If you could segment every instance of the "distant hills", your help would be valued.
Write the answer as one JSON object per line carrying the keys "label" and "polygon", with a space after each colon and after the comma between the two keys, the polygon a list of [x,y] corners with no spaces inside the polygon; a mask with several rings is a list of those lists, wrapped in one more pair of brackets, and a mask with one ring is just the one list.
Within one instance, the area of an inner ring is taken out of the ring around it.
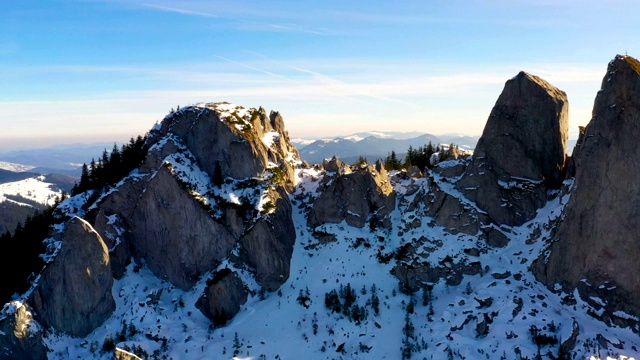
{"label": "distant hills", "polygon": [[298,148],[301,158],[309,163],[322,163],[323,159],[335,156],[347,163],[355,162],[363,155],[370,163],[378,159],[383,159],[394,150],[399,157],[404,156],[410,146],[415,148],[426,145],[430,142],[435,146],[439,144],[449,144],[453,143],[466,150],[473,150],[480,136],[438,135],[416,132],[382,132],[372,131],[370,132],[362,132],[330,139],[321,139],[313,141],[302,139],[292,139],[292,143]]}
{"label": "distant hills", "polygon": [[33,173],[46,174],[51,174],[53,173],[75,177],[79,177],[81,172],[81,167],[83,163],[90,163],[92,158],[98,159],[102,154],[105,149],[111,150],[114,143],[94,143],[92,144],[79,144],[61,145],[45,148],[21,150],[0,153],[0,169],[15,171],[28,171]]}

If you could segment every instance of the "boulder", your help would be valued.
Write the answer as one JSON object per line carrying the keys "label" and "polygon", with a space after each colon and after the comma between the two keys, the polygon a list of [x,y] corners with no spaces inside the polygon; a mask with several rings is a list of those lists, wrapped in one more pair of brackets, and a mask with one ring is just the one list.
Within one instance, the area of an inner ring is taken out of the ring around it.
{"label": "boulder", "polygon": [[566,151],[568,132],[568,101],[565,93],[536,76],[521,72],[507,82],[503,90],[490,114],[481,138],[479,140],[470,164],[456,186],[470,199],[476,202],[481,209],[487,212],[490,218],[499,224],[519,225],[534,217],[537,209],[546,204],[546,190],[550,188],[559,188],[565,176],[567,162]]}
{"label": "boulder", "polygon": [[[640,62],[632,57],[619,55],[610,62],[595,100],[592,119],[586,127],[581,141],[574,152],[575,176],[570,199],[567,204],[548,251],[534,262],[533,268],[536,278],[551,287],[558,283],[569,292],[581,283],[589,286],[579,286],[583,299],[598,294],[606,304],[605,309],[612,317],[618,311],[636,316],[640,315],[640,263],[636,260],[640,254],[640,243],[637,238],[640,233],[640,188],[638,184],[640,169],[637,164],[640,153],[637,141],[640,136]],[[612,290],[603,294],[602,289]]]}
{"label": "boulder", "polygon": [[216,272],[208,282],[203,294],[196,303],[196,307],[217,326],[223,326],[238,313],[242,305],[247,301],[248,295],[248,291],[242,280],[238,277],[237,273],[227,268]]}
{"label": "boulder", "polygon": [[110,317],[115,308],[115,302],[111,293],[113,282],[108,248],[98,233],[85,220],[75,217],[68,221],[62,238],[59,252],[50,264],[42,272],[38,285],[34,288],[29,300],[35,310],[38,320],[46,326],[50,326],[57,330],[73,336],[84,337]]}

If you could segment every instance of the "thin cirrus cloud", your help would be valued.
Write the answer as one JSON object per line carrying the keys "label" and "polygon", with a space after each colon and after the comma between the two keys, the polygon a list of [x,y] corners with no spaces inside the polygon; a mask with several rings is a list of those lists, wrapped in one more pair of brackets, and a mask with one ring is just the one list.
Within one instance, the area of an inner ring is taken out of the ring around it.
{"label": "thin cirrus cloud", "polygon": [[175,13],[185,15],[191,15],[195,16],[215,18],[219,17],[218,15],[207,12],[192,10],[170,6],[159,5],[147,3],[144,3],[140,6],[152,9],[161,11]]}
{"label": "thin cirrus cloud", "polygon": [[[236,4],[195,1],[188,1],[177,3],[173,2],[165,3],[160,2],[152,4],[150,3],[142,3],[138,5],[144,8],[189,16],[193,16],[209,18],[216,18],[220,20],[229,21],[239,30],[250,31],[279,32],[304,33],[315,35],[326,35],[327,29],[319,29],[313,28],[292,22],[306,16],[290,11],[274,11],[271,6],[260,6],[260,4],[252,4],[249,6],[243,6]],[[281,23],[273,23],[274,19],[284,21]],[[258,7],[260,11],[251,10]]]}

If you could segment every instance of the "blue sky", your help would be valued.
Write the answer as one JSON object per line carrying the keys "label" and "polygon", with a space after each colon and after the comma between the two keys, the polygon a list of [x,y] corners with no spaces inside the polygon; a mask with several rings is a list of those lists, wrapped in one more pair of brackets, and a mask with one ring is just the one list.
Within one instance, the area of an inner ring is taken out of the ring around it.
{"label": "blue sky", "polygon": [[291,136],[300,137],[341,135],[366,130],[420,131],[441,134],[447,133],[480,134],[505,81],[523,70],[542,77],[569,94],[571,134],[574,138],[578,127],[589,122],[592,104],[609,61],[618,53],[640,57],[640,4],[635,1],[533,1],[276,1],[229,1],[42,0],[4,1],[1,5],[3,17],[0,28],[0,150],[73,142],[122,141],[146,131],[173,107],[202,102],[227,101],[248,107],[263,107],[281,112]]}

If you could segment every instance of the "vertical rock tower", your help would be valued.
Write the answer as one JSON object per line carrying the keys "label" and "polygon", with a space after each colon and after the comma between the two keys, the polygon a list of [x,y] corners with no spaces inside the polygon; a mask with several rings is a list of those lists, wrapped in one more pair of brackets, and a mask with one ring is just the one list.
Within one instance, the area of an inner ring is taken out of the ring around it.
{"label": "vertical rock tower", "polygon": [[[606,301],[604,319],[616,322],[625,322],[621,312],[640,315],[640,263],[637,259],[640,255],[640,185],[640,148],[637,143],[640,136],[640,62],[632,57],[618,55],[610,62],[594,104],[593,115],[575,152],[575,180],[564,215],[550,246],[548,256],[539,258],[533,268],[538,279],[551,287],[558,282],[566,289],[578,288],[583,298],[598,297]],[[599,309],[602,304],[593,304]]]}
{"label": "vertical rock tower", "polygon": [[503,90],[491,112],[482,135],[474,152],[472,162],[456,186],[470,199],[476,202],[479,207],[486,212],[491,219],[498,224],[519,225],[534,217],[537,209],[546,203],[546,190],[550,188],[559,188],[565,175],[567,160],[565,153],[568,135],[568,101],[565,93],[539,77],[521,71],[513,78],[507,81]]}

